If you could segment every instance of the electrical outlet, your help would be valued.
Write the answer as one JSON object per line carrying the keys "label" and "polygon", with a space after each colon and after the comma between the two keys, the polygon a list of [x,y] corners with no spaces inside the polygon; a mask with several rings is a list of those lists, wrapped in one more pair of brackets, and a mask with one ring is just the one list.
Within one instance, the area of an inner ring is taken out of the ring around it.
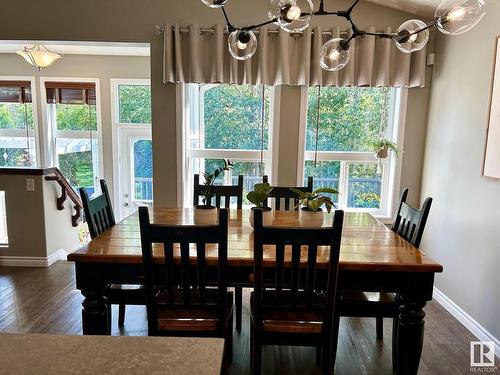
{"label": "electrical outlet", "polygon": [[34,179],[29,178],[27,179],[26,180],[26,190],[30,192],[34,192],[35,190],[35,188]]}

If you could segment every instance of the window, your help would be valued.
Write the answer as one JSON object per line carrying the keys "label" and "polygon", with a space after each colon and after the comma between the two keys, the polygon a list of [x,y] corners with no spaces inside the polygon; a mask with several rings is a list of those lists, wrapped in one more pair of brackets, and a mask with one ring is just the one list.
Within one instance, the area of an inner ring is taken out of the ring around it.
{"label": "window", "polygon": [[[366,211],[380,215],[387,215],[389,208],[389,187],[395,166],[393,157],[379,160],[375,158],[371,143],[381,137],[397,140],[397,128],[394,124],[396,106],[400,90],[391,88],[354,88],[320,87],[307,88],[307,117],[305,127],[305,144],[303,177],[305,182],[308,176],[314,176],[314,188],[325,187],[334,187],[341,193],[335,197],[337,204],[343,209],[353,211]],[[318,102],[318,92],[320,97]]]}
{"label": "window", "polygon": [[118,84],[119,118],[119,123],[124,124],[151,124],[151,90],[149,85],[131,84]]}
{"label": "window", "polygon": [[83,186],[91,196],[94,193],[100,173],[100,161],[99,152],[100,142],[98,128],[98,113],[96,103],[96,82],[64,82],[56,81],[54,82],[45,82],[48,120],[53,134],[53,154],[54,162],[75,189]]}
{"label": "window", "polygon": [[0,166],[13,167],[33,167],[37,165],[36,155],[35,134],[35,129],[33,111],[31,81],[0,81]]}
{"label": "window", "polygon": [[223,159],[228,159],[235,164],[232,171],[225,173],[224,180],[217,180],[218,184],[236,185],[240,174],[244,176],[244,204],[249,204],[245,197],[247,192],[253,189],[254,184],[262,181],[262,174],[271,175],[272,116],[271,115],[273,90],[267,86],[212,84],[202,85],[190,84],[185,86],[184,112],[186,116],[183,129],[185,154],[186,158],[183,179],[185,188],[183,200],[184,206],[192,206],[192,197],[193,175],[197,173],[201,174],[206,171],[211,171],[217,166],[221,165]]}
{"label": "window", "polygon": [[0,191],[0,245],[6,245],[8,244],[7,223],[6,213],[5,200],[5,191]]}

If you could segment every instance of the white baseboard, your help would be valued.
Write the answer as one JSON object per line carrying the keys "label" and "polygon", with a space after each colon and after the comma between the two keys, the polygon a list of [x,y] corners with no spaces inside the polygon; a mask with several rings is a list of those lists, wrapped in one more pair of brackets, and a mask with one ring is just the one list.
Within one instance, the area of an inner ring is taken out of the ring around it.
{"label": "white baseboard", "polygon": [[500,341],[469,315],[453,301],[438,289],[434,286],[434,291],[433,298],[466,328],[475,336],[481,341],[491,341],[495,343],[495,353],[498,358],[500,358]]}
{"label": "white baseboard", "polygon": [[34,257],[12,256],[0,256],[0,266],[25,267],[49,267],[54,263],[59,260],[67,260],[67,253],[64,249],[60,249],[46,257]]}

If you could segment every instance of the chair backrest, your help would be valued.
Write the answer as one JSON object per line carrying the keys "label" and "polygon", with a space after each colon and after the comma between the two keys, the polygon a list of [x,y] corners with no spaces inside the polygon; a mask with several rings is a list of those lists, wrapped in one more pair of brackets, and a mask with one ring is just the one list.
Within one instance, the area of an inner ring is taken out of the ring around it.
{"label": "chair backrest", "polygon": [[80,188],[79,190],[82,201],[85,216],[89,229],[90,235],[92,239],[98,236],[115,225],[115,219],[109,192],[107,185],[104,179],[100,179],[100,184],[102,194],[90,200],[87,193],[84,188]]}
{"label": "chair backrest", "polygon": [[[257,322],[261,321],[262,312],[266,310],[317,309],[324,311],[326,330],[331,329],[335,308],[339,257],[344,213],[341,209],[335,211],[332,228],[294,228],[262,227],[262,210],[255,210],[254,225],[254,313]],[[328,250],[321,249],[322,255],[329,258],[327,285],[316,285],[316,275],[318,246],[325,246]],[[268,266],[263,264],[264,245],[269,252],[266,257],[272,257],[274,252],[275,264]],[[316,291],[326,291],[326,297],[318,298]],[[285,256],[287,246],[291,247],[291,259]],[[305,266],[300,264],[301,258],[307,261]],[[268,283],[272,274],[272,284]],[[264,298],[270,294],[271,298]],[[264,282],[264,273],[267,277]]]}
{"label": "chair backrest", "polygon": [[[216,200],[215,205],[217,208],[221,208],[221,197],[224,197],[224,208],[230,208],[230,197],[237,197],[237,208],[242,210],[243,196],[243,175],[238,175],[238,185],[214,185],[212,189],[215,195]],[[205,188],[204,184],[200,184],[200,178],[199,174],[195,174],[194,177],[193,200],[193,205],[195,206],[200,204],[200,197],[202,192]]]}
{"label": "chair backrest", "polygon": [[[155,295],[158,290],[156,286],[161,285],[161,290],[167,294],[168,302],[164,308],[181,309],[214,309],[219,311],[221,315],[221,322],[226,310],[227,296],[226,267],[227,263],[228,210],[224,209],[219,209],[219,224],[210,226],[180,225],[169,226],[150,223],[148,207],[139,207],[139,218],[144,269],[147,313],[150,332],[154,332],[156,328],[156,315],[158,304]],[[206,258],[207,244],[217,244],[218,258],[218,267],[217,284],[211,283],[207,286]],[[153,264],[153,244],[159,244],[163,248],[164,266],[162,271],[155,275]],[[214,292],[218,294],[216,303],[208,303],[205,297],[208,292]],[[180,262],[174,261],[174,247],[180,255]],[[194,260],[190,258],[190,250],[196,255]],[[181,265],[174,268],[175,262]]]}
{"label": "chair backrest", "polygon": [[418,248],[420,244],[423,234],[432,203],[432,197],[427,197],[422,205],[421,209],[414,208],[407,204],[406,201],[408,189],[404,189],[401,195],[400,202],[393,221],[392,230],[404,238],[413,245]]}
{"label": "chair backrest", "polygon": [[[277,210],[281,210],[281,199],[284,199],[285,202],[284,206],[284,210],[298,210],[298,208],[295,208],[299,202],[299,195],[291,190],[292,187],[272,186],[272,190],[270,194],[269,193],[269,198],[273,198],[275,200],[275,204],[274,208]],[[312,192],[313,188],[313,177],[308,177],[307,186],[302,187],[293,187],[295,189],[306,192]],[[268,176],[264,175],[263,178],[263,182],[266,183],[268,182]],[[290,201],[293,200],[292,206],[290,206]],[[266,201],[266,206],[268,206],[268,201]]]}

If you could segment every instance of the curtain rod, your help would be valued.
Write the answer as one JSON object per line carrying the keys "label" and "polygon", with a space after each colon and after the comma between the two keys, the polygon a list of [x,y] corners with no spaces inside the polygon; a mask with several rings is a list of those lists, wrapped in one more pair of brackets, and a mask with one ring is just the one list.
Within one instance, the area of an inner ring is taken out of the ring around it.
{"label": "curtain rod", "polygon": [[[162,35],[165,31],[166,27],[162,26],[155,26],[155,35]],[[206,33],[213,34],[215,33],[215,29],[209,28],[200,28],[200,34]],[[269,35],[278,35],[280,31],[278,29],[274,30],[268,30],[267,33]],[[180,33],[189,33],[190,29],[187,27],[180,27]],[[333,36],[333,32],[329,31],[322,31],[322,35],[327,36]],[[341,31],[340,34],[341,37],[345,37],[350,34],[346,31]],[[296,35],[303,35],[305,32],[292,32],[287,34]],[[259,30],[255,30],[254,33],[259,35]],[[226,29],[223,33],[230,34]],[[311,31],[311,35],[314,36],[314,31]],[[172,26],[172,29],[175,30],[175,26]]]}

